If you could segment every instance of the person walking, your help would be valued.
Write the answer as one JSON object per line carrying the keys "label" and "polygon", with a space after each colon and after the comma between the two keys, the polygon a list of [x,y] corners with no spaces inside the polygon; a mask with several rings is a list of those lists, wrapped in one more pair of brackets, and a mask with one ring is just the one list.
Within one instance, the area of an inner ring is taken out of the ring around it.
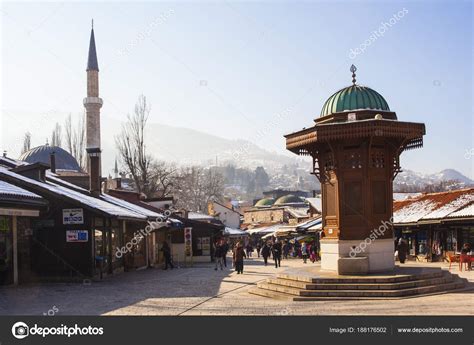
{"label": "person walking", "polygon": [[223,244],[222,245],[222,249],[223,255],[222,257],[224,265],[227,269],[227,259],[226,261],[228,250],[229,252],[229,245],[227,240],[224,240]]}
{"label": "person walking", "polygon": [[247,246],[246,245],[247,256],[248,258],[252,257],[253,248],[250,242],[249,242]]}
{"label": "person walking", "polygon": [[220,269],[223,270],[223,249],[222,245],[218,242],[216,242],[215,247],[214,255],[215,259],[215,268],[216,272],[218,270],[218,266],[220,266]]}
{"label": "person walking", "polygon": [[246,258],[246,255],[243,247],[241,243],[242,242],[238,242],[235,248],[234,247],[233,258],[234,266],[237,272],[237,274],[243,274],[244,264],[244,258]]}
{"label": "person walking", "polygon": [[282,247],[281,243],[277,240],[276,241],[272,247],[272,253],[275,264],[275,268],[281,267],[281,263]]}
{"label": "person walking", "polygon": [[267,266],[268,258],[269,257],[271,253],[271,249],[269,245],[269,244],[266,243],[261,250],[261,254],[264,260],[264,265]]}
{"label": "person walking", "polygon": [[260,258],[260,252],[262,248],[261,244],[259,241],[256,246],[257,252],[257,257]]}
{"label": "person walking", "polygon": [[164,270],[167,270],[169,265],[172,270],[174,267],[174,266],[171,259],[171,251],[167,241],[164,241],[162,246],[161,250],[163,253],[165,261],[165,266]]}
{"label": "person walking", "polygon": [[301,247],[301,252],[304,265],[305,264],[307,263],[308,252],[308,248],[306,242],[303,241]]}
{"label": "person walking", "polygon": [[288,258],[288,257],[290,250],[291,245],[290,244],[288,241],[289,240],[286,240],[284,245],[283,248],[283,256],[286,261]]}
{"label": "person walking", "polygon": [[397,248],[398,251],[398,255],[400,263],[405,263],[406,258],[407,254],[408,246],[406,242],[403,238],[400,238],[399,241]]}

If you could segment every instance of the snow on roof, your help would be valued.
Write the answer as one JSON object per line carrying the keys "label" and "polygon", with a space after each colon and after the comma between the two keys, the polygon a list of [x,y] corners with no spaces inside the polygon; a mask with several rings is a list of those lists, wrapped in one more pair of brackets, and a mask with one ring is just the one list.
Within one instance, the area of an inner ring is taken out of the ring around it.
{"label": "snow on roof", "polygon": [[304,218],[308,216],[308,212],[307,214],[308,209],[306,208],[305,208],[286,207],[285,206],[286,211],[290,213],[293,217],[298,218]]}
{"label": "snow on roof", "polygon": [[312,197],[310,198],[306,198],[306,200],[312,207],[321,212],[322,210],[322,199],[319,197]]}
{"label": "snow on roof", "polygon": [[[449,218],[459,210],[460,214],[463,214],[461,210],[474,203],[474,188],[470,189],[466,189],[437,193],[423,194],[417,197],[394,202],[394,224],[400,224],[415,223],[419,221],[428,220],[434,220],[438,219]],[[466,217],[470,211],[466,210]]]}
{"label": "snow on roof", "polygon": [[423,193],[418,193],[419,192],[415,193],[393,193],[393,199],[396,201],[408,199],[420,196]]}
{"label": "snow on roof", "polygon": [[28,178],[8,170],[0,167],[0,176],[3,175],[9,176],[28,184],[65,197],[86,207],[101,211],[111,216],[123,218],[131,218],[135,219],[146,220],[146,217],[141,214],[98,198],[93,197],[52,182],[51,181],[43,182]]}
{"label": "snow on roof", "polygon": [[247,233],[252,234],[256,234],[256,233],[260,234],[271,233],[275,232],[277,229],[283,226],[282,224],[275,224],[273,225],[260,227],[247,230]]}
{"label": "snow on roof", "polygon": [[0,195],[7,195],[23,197],[30,198],[41,199],[41,196],[38,195],[26,190],[6,182],[0,180]]}
{"label": "snow on roof", "polygon": [[470,205],[460,209],[448,215],[447,218],[452,218],[469,217],[473,217],[474,215],[474,203],[471,203]]}
{"label": "snow on roof", "polygon": [[107,194],[101,194],[101,199],[119,206],[123,207],[147,217],[148,218],[154,218],[163,217],[165,216],[161,214],[145,208],[135,204],[129,202],[115,197]]}
{"label": "snow on roof", "polygon": [[188,215],[188,219],[206,219],[213,220],[216,219],[212,216],[197,212],[189,212]]}

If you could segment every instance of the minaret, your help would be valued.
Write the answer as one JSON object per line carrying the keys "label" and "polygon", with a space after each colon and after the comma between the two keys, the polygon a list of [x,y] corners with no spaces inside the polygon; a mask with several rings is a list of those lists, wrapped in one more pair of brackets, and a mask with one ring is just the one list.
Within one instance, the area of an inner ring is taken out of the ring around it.
{"label": "minaret", "polygon": [[88,156],[88,169],[90,181],[90,191],[93,193],[99,194],[101,189],[101,162],[100,155],[101,151],[100,138],[100,112],[103,102],[99,95],[99,84],[98,75],[99,71],[97,59],[93,24],[92,20],[92,25],[89,48],[87,68],[87,97],[82,101],[86,110],[86,149]]}

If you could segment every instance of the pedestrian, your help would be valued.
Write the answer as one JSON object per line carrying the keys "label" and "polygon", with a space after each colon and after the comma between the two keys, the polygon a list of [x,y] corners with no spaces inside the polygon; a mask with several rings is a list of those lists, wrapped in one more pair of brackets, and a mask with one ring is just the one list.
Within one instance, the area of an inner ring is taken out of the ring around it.
{"label": "pedestrian", "polygon": [[169,265],[172,270],[174,267],[174,266],[171,259],[171,251],[167,241],[164,241],[162,246],[161,250],[163,253],[165,261],[165,266],[164,270],[167,270]]}
{"label": "pedestrian", "polygon": [[288,241],[289,240],[286,240],[284,245],[283,248],[283,256],[286,261],[288,258],[288,257],[290,250],[291,245],[290,244]]}
{"label": "pedestrian", "polygon": [[281,243],[277,240],[276,241],[272,247],[272,253],[275,264],[275,268],[281,267],[281,263],[282,247]]}
{"label": "pedestrian", "polygon": [[227,267],[227,259],[226,261],[227,254],[229,250],[229,245],[227,240],[224,240],[222,247],[223,255],[222,257],[223,261],[225,267]]}
{"label": "pedestrian", "polygon": [[247,253],[247,257],[249,258],[252,257],[253,248],[250,242],[247,245],[246,249]]}
{"label": "pedestrian", "polygon": [[310,246],[309,252],[310,254],[310,259],[313,264],[316,260],[316,245],[314,241]]}
{"label": "pedestrian", "polygon": [[267,266],[268,257],[270,256],[271,252],[271,248],[269,244],[267,243],[266,243],[261,250],[261,254],[264,260],[264,265]]}
{"label": "pedestrian", "polygon": [[239,241],[234,249],[233,256],[233,258],[234,266],[237,272],[237,274],[243,274],[244,263],[244,259],[246,256],[244,249],[240,241]]}
{"label": "pedestrian", "polygon": [[215,245],[214,255],[215,261],[215,268],[216,272],[218,270],[218,266],[220,266],[220,269],[223,270],[223,246],[218,242],[216,242]]}
{"label": "pedestrian", "polygon": [[305,264],[307,263],[308,252],[308,248],[306,242],[303,241],[301,247],[301,252],[304,265]]}
{"label": "pedestrian", "polygon": [[408,246],[406,242],[403,238],[400,238],[399,241],[397,248],[398,254],[399,259],[400,263],[405,263],[406,258],[407,254]]}
{"label": "pedestrian", "polygon": [[256,246],[257,252],[257,257],[260,258],[260,252],[262,247],[260,242],[258,242]]}

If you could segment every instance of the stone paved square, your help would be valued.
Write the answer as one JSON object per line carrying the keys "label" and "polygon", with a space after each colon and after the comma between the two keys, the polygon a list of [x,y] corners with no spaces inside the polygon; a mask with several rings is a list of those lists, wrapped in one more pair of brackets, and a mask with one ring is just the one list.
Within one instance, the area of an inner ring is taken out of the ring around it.
{"label": "stone paved square", "polygon": [[[238,275],[229,267],[221,271],[215,271],[213,264],[196,264],[191,268],[182,268],[166,271],[156,268],[120,274],[88,285],[55,283],[38,285],[27,285],[16,287],[4,287],[0,289],[0,315],[55,315],[284,315],[474,315],[474,292],[470,291],[395,300],[328,301],[297,302],[271,299],[249,294],[248,290],[257,283],[287,269],[319,264],[309,263],[305,265],[298,259],[283,260],[281,268],[275,269],[272,260],[266,268],[260,258],[247,259],[243,275]],[[472,284],[474,280],[474,271],[460,273],[456,267],[450,271],[468,279]],[[409,265],[419,265],[425,267],[442,267],[447,270],[447,264],[435,264],[421,263]]]}

